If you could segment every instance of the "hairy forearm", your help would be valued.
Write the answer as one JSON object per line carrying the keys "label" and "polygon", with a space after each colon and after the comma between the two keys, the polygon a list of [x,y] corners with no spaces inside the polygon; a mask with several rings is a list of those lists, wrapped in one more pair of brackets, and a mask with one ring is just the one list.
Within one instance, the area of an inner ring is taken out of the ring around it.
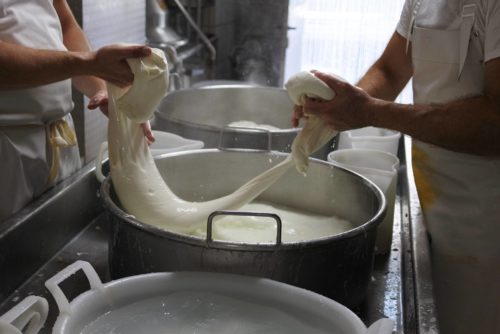
{"label": "hairy forearm", "polygon": [[92,55],[88,53],[59,51],[53,50],[43,50],[33,49],[10,43],[0,41],[0,90],[30,88],[67,79],[73,76],[82,75],[89,71],[89,62]]}
{"label": "hairy forearm", "polygon": [[382,62],[378,61],[372,66],[356,85],[373,97],[388,101],[394,101],[406,84],[407,80],[404,81],[393,75],[391,69],[384,66]]}
{"label": "hairy forearm", "polygon": [[369,111],[373,126],[388,128],[407,134],[418,140],[443,147],[454,151],[485,156],[500,156],[500,103],[487,95],[482,95],[444,104],[418,105],[406,105],[374,99],[369,107]]}
{"label": "hairy forearm", "polygon": [[410,56],[406,51],[406,40],[395,31],[386,48],[381,56],[370,68],[357,84],[357,85],[371,96],[380,99],[391,101],[395,100],[398,95],[403,89],[412,76],[413,72]]}

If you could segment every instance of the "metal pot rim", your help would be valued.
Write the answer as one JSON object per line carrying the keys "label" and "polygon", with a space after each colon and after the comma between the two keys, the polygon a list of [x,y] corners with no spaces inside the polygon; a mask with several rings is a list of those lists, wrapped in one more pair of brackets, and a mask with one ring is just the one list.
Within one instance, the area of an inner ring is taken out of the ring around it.
{"label": "metal pot rim", "polygon": [[[216,85],[198,88],[190,88],[174,91],[168,94],[166,98],[180,94],[188,94],[193,91],[221,89],[228,90],[240,90],[243,88],[246,90],[263,90],[268,91],[273,90],[275,91],[286,92],[286,90],[282,88],[276,87],[256,86],[235,84],[233,85]],[[164,113],[156,111],[154,116],[168,121],[197,127],[205,130],[220,131],[225,127],[223,126],[209,125],[202,123],[198,123],[188,120],[175,117],[168,113]],[[291,128],[268,131],[272,134],[280,134],[297,133],[302,129],[298,127],[296,128],[290,127]],[[234,128],[238,132],[244,133],[251,132],[249,127],[248,131],[243,129]]]}
{"label": "metal pot rim", "polygon": [[[103,199],[105,207],[114,215],[124,220],[135,228],[150,234],[164,238],[197,246],[202,246],[220,249],[232,249],[254,251],[270,251],[296,249],[307,247],[318,247],[338,240],[351,239],[356,237],[362,234],[366,234],[368,230],[377,228],[382,221],[386,212],[386,200],[382,191],[371,181],[365,177],[350,170],[338,165],[332,162],[311,158],[310,159],[316,163],[333,166],[358,177],[373,191],[380,205],[377,211],[370,220],[355,228],[332,236],[328,236],[321,238],[298,242],[290,242],[278,244],[254,244],[223,241],[208,241],[199,237],[181,234],[165,230],[155,226],[144,223],[122,210],[111,198],[110,192],[111,186],[111,176],[108,176],[102,183],[100,189],[100,194]],[[155,157],[156,159],[165,157],[214,152],[223,152],[218,149],[201,149],[178,152],[168,153]],[[228,152],[263,153],[263,151],[233,149]],[[282,152],[272,151],[272,154],[286,156],[287,154]]]}

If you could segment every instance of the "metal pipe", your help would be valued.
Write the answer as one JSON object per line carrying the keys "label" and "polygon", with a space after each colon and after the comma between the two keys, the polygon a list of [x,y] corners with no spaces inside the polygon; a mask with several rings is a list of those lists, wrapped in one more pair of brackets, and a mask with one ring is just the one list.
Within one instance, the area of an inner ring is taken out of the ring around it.
{"label": "metal pipe", "polygon": [[185,17],[189,23],[196,32],[208,49],[209,49],[210,53],[210,59],[215,62],[216,56],[216,50],[215,48],[208,38],[198,26],[191,16],[180,2],[180,0],[174,0],[176,4],[179,8],[181,12]]}

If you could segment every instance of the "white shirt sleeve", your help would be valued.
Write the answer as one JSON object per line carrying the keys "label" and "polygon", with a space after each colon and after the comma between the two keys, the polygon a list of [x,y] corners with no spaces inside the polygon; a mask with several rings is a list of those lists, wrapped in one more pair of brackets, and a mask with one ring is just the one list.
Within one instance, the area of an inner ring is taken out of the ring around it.
{"label": "white shirt sleeve", "polygon": [[415,6],[414,4],[415,0],[406,0],[401,14],[400,19],[397,25],[396,30],[399,34],[405,38],[408,38],[409,32],[409,27],[412,16],[412,11]]}
{"label": "white shirt sleeve", "polygon": [[500,57],[500,1],[496,0],[489,0],[487,6],[487,11],[485,25],[485,41],[484,48],[485,56],[484,61],[486,62],[489,60]]}

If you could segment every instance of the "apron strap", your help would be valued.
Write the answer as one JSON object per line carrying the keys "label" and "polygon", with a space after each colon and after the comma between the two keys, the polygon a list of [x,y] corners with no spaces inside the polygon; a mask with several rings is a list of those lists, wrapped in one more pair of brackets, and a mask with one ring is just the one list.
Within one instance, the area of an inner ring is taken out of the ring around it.
{"label": "apron strap", "polygon": [[411,39],[412,41],[413,32],[415,24],[416,17],[418,13],[421,4],[421,0],[418,0],[415,4],[415,5],[413,9],[412,14],[408,28],[408,35],[406,43],[406,54],[408,54],[409,46]]}
{"label": "apron strap", "polygon": [[460,78],[467,56],[469,45],[472,29],[475,20],[475,16],[476,4],[463,5],[462,17],[462,21],[460,27],[460,48],[459,61],[458,78]]}
{"label": "apron strap", "polygon": [[48,141],[50,145],[52,152],[52,158],[50,171],[47,183],[51,185],[56,178],[58,174],[60,161],[60,148],[73,146],[77,144],[77,140],[75,132],[71,126],[64,119],[60,119],[48,125]]}

